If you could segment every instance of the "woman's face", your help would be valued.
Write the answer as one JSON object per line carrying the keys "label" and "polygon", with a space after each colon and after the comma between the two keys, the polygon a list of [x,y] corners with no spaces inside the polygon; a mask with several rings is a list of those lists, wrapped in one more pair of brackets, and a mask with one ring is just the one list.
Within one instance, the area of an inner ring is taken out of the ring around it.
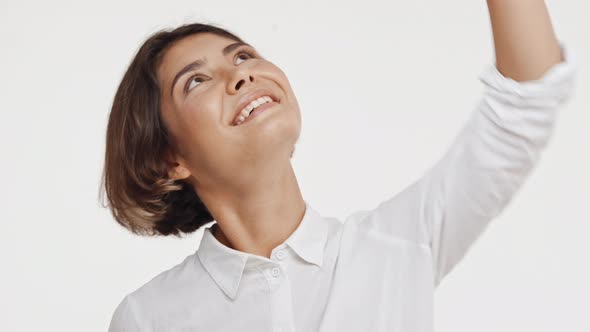
{"label": "woman's face", "polygon": [[[178,151],[178,155],[169,158],[171,178],[185,178],[189,176],[198,183],[216,186],[220,184],[247,184],[255,177],[274,170],[279,163],[290,162],[290,157],[301,130],[301,116],[297,101],[287,78],[279,68],[259,55],[254,48],[244,45],[236,45],[234,40],[209,33],[202,33],[186,37],[178,41],[166,51],[157,70],[161,91],[161,107],[163,120]],[[253,96],[270,96],[276,101],[259,114],[252,113],[245,122],[236,125],[235,118]],[[201,65],[185,70],[189,64],[201,60]]]}

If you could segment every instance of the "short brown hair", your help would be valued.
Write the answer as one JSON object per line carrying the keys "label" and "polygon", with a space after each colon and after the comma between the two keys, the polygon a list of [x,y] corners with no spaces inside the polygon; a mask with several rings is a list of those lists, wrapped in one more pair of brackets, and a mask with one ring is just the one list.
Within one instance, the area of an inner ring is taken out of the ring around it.
{"label": "short brown hair", "polygon": [[213,33],[240,42],[244,42],[239,37],[225,29],[211,24],[194,23],[183,25],[172,30],[167,29],[158,31],[149,37],[140,47],[125,73],[115,94],[107,125],[105,157],[100,189],[105,189],[108,199],[108,206],[117,222],[135,234],[152,236],[161,235],[173,235],[180,237],[181,233],[190,233],[214,219],[190,184],[182,180],[173,180],[169,178],[165,157],[165,153],[178,151],[170,142],[167,129],[162,119],[160,109],[160,99],[161,91],[156,72],[166,50],[182,38],[199,33]]}

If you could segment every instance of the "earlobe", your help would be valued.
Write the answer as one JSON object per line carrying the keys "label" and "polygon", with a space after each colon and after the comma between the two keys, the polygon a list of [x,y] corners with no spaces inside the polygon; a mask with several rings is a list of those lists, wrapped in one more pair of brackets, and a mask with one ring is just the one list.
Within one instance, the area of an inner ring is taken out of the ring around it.
{"label": "earlobe", "polygon": [[168,173],[170,178],[176,180],[186,179],[186,178],[190,176],[190,172],[188,169],[181,165],[177,163],[169,163],[169,169]]}
{"label": "earlobe", "polygon": [[184,179],[190,176],[190,170],[184,166],[183,159],[179,160],[180,162],[175,161],[169,153],[167,153],[165,159],[166,157],[166,162],[168,170],[168,175],[170,179],[179,180]]}

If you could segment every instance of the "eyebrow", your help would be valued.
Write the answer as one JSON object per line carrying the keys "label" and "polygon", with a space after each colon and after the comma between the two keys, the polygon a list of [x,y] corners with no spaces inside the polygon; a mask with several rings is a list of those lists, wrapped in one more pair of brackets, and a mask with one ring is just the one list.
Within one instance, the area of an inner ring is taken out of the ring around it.
{"label": "eyebrow", "polygon": [[[174,78],[171,87],[170,94],[172,97],[173,93],[174,87],[179,78],[188,72],[195,70],[199,68],[207,62],[204,60],[199,59],[190,63],[184,67],[176,74]],[[247,43],[243,42],[236,42],[227,46],[222,50],[222,54],[225,56],[233,51],[237,48],[242,46],[246,46],[253,47]]]}

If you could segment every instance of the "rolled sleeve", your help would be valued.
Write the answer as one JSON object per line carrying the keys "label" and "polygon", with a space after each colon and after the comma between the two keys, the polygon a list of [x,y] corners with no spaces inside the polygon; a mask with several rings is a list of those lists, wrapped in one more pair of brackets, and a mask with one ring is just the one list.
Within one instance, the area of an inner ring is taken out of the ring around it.
{"label": "rolled sleeve", "polygon": [[540,79],[520,82],[503,76],[494,65],[483,71],[479,77],[484,86],[483,95],[475,110],[445,155],[426,175],[422,184],[424,192],[422,203],[424,225],[430,238],[435,272],[435,285],[439,284],[441,280],[464,255],[470,246],[484,230],[491,219],[500,214],[523,184],[537,163],[553,132],[558,110],[572,95],[575,81],[575,61],[569,49],[560,41],[563,57],[563,61],[551,67]]}
{"label": "rolled sleeve", "polygon": [[495,64],[491,64],[482,71],[479,76],[479,80],[484,84],[486,89],[485,93],[489,97],[510,105],[519,106],[557,106],[569,98],[573,90],[574,78],[576,70],[576,60],[575,56],[563,42],[559,42],[562,51],[563,61],[554,65],[546,71],[540,79],[519,82],[504,76],[499,72]]}
{"label": "rolled sleeve", "polygon": [[460,260],[493,218],[499,215],[518,191],[537,163],[552,134],[558,110],[572,94],[575,80],[575,60],[570,51],[561,43],[563,61],[551,67],[540,79],[520,82],[503,76],[492,64],[478,76],[485,87],[482,96],[468,119],[441,158],[420,178],[396,195],[382,202],[374,209],[365,213],[365,225],[379,232],[417,242],[431,249],[434,285],[438,285]]}

